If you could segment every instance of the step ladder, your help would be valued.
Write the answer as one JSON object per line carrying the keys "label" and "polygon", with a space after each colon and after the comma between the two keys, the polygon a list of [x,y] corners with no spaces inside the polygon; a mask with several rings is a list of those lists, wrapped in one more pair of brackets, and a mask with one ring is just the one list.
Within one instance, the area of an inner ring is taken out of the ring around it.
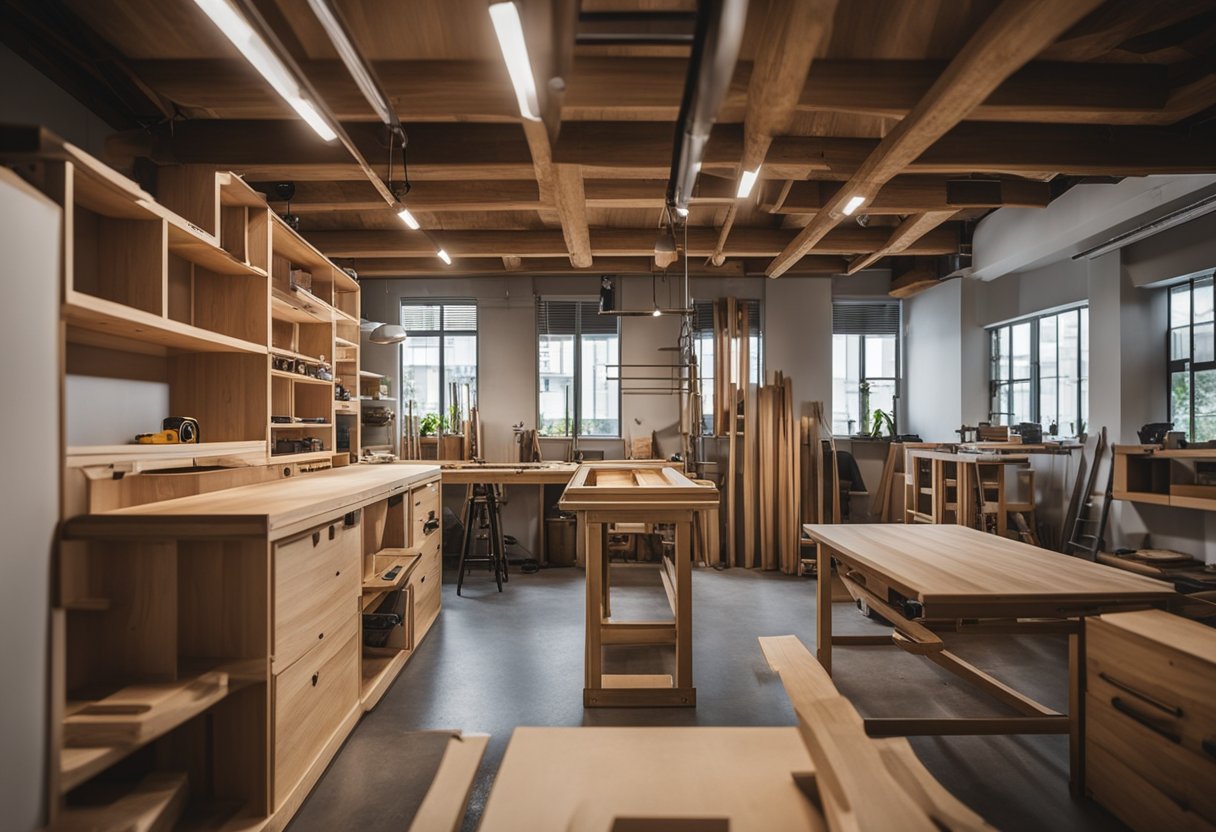
{"label": "step ladder", "polygon": [[[1092,464],[1088,473],[1085,490],[1080,501],[1069,539],[1065,542],[1064,553],[1084,557],[1095,561],[1097,553],[1101,550],[1112,499],[1114,467],[1113,454],[1107,455],[1106,429],[1102,428],[1096,440]],[[1105,486],[1101,493],[1096,492],[1100,469],[1105,460],[1106,466]]]}

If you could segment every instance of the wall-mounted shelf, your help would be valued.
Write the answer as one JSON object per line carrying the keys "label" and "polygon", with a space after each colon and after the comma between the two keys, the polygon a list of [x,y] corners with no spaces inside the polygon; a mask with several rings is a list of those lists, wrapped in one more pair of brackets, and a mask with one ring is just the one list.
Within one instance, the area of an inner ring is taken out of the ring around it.
{"label": "wall-mounted shelf", "polygon": [[270,372],[272,378],[281,378],[296,383],[320,385],[332,387],[334,383],[333,380],[326,380],[314,378],[310,376],[272,369]]}
{"label": "wall-mounted shelf", "polygon": [[1114,449],[1114,477],[1112,495],[1114,499],[1132,502],[1209,511],[1216,511],[1216,448],[1165,449],[1160,446],[1146,445],[1116,445]]}

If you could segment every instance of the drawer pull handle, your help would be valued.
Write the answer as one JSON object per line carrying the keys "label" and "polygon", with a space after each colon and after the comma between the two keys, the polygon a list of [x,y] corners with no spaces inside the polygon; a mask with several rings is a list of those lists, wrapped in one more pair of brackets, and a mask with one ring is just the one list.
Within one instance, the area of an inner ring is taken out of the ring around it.
{"label": "drawer pull handle", "polygon": [[1112,677],[1104,672],[1100,672],[1098,677],[1115,687],[1172,716],[1180,718],[1184,715],[1181,708],[1164,703],[1150,695]]}
{"label": "drawer pull handle", "polygon": [[1152,718],[1137,711],[1118,697],[1113,697],[1110,704],[1117,710],[1141,725],[1149,729],[1176,744],[1181,744],[1180,736],[1159,726]]}
{"label": "drawer pull handle", "polygon": [[329,540],[334,540],[336,536],[336,527],[333,525],[329,525]]}
{"label": "drawer pull handle", "polygon": [[338,577],[339,577],[341,573],[339,569],[338,571],[335,572],[335,576]]}
{"label": "drawer pull handle", "polygon": [[420,584],[425,582],[425,575],[422,575],[420,579]]}
{"label": "drawer pull handle", "polygon": [[428,535],[439,529],[439,521],[434,516],[433,511],[430,518],[423,524],[423,532]]}
{"label": "drawer pull handle", "polygon": [[314,546],[319,545],[320,539],[320,531],[315,531],[312,535],[312,542]]}
{"label": "drawer pull handle", "polygon": [[311,678],[311,683],[313,687],[317,686],[319,679],[319,672],[315,672]]}
{"label": "drawer pull handle", "polygon": [[318,635],[318,639],[321,640],[324,638],[324,634],[323,632]]}

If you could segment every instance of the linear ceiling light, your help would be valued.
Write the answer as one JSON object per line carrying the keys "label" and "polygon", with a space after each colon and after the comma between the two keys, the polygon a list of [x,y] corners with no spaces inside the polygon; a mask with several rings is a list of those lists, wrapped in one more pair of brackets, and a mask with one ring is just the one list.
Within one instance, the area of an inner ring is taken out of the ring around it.
{"label": "linear ceiling light", "polygon": [[249,24],[227,0],[194,0],[198,6],[274,89],[321,138],[328,142],[337,138],[337,134],[309,101],[305,99],[300,84],[261,36],[257,34]]}
{"label": "linear ceiling light", "polygon": [[740,177],[739,184],[736,196],[741,199],[747,198],[750,194],[758,177],[760,170],[759,166],[753,171],[743,171]]}
{"label": "linear ceiling light", "polygon": [[402,208],[398,213],[398,217],[404,222],[406,226],[412,230],[417,230],[420,228],[420,224],[407,208]]}
{"label": "linear ceiling light", "polygon": [[540,119],[540,110],[535,81],[528,53],[518,8],[514,2],[508,0],[504,2],[493,2],[489,7],[489,12],[516,95],[522,117],[535,121]]}
{"label": "linear ceiling light", "polygon": [[865,197],[859,195],[855,195],[849,199],[849,200],[842,210],[844,215],[852,215],[865,201]]}
{"label": "linear ceiling light", "polygon": [[443,249],[439,248],[436,252],[436,256],[447,265],[452,265],[452,260],[449,254]]}
{"label": "linear ceiling light", "polygon": [[368,103],[384,124],[389,125],[395,124],[395,119],[378,86],[371,76],[359,52],[351,40],[345,28],[335,15],[327,0],[308,0],[308,4],[323,27],[340,58]]}

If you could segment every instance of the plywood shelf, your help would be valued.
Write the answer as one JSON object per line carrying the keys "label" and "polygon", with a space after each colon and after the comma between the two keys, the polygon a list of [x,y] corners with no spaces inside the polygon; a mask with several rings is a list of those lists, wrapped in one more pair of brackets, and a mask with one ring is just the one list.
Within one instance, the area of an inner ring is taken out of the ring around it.
{"label": "plywood shelf", "polygon": [[72,328],[103,334],[181,352],[233,352],[265,354],[267,350],[265,346],[169,319],[102,298],[77,292],[69,292],[67,301],[63,304],[62,315],[69,325],[68,340],[87,341],[81,338],[73,338]]}
{"label": "plywood shelf", "polygon": [[364,647],[362,657],[360,698],[365,708],[380,698],[408,660],[411,651],[395,648],[380,648]]}
{"label": "plywood shelf", "polygon": [[152,460],[160,459],[171,460],[190,458],[195,460],[248,455],[266,452],[266,444],[263,439],[243,442],[186,443],[153,445],[133,444],[85,446],[71,446],[66,449],[66,455],[74,464],[86,464],[92,460],[123,458],[134,458]]}
{"label": "plywood shelf", "polygon": [[[335,337],[335,342],[338,347],[351,348],[358,348],[358,344],[338,336]],[[341,360],[348,360],[352,361],[355,359],[338,359]]]}
{"label": "plywood shelf", "polygon": [[152,772],[132,786],[108,785],[104,793],[112,796],[108,799],[95,799],[86,805],[70,806],[62,811],[54,823],[48,828],[54,832],[101,829],[154,830],[174,828],[185,807],[188,794],[188,777],[183,772]]}
{"label": "plywood shelf", "polygon": [[293,292],[286,292],[278,288],[273,288],[271,292],[271,311],[275,319],[297,323],[320,323],[327,324],[333,321],[336,310],[320,299],[305,290],[298,289]]}
{"label": "plywood shelf", "polygon": [[299,383],[329,386],[334,384],[333,380],[327,380],[317,379],[309,376],[272,369],[270,372],[272,377],[283,378]]}
{"label": "plywood shelf", "polygon": [[247,275],[253,277],[267,277],[266,272],[240,260],[224,249],[220,248],[216,239],[192,228],[171,220],[168,224],[168,249],[170,253],[190,262],[203,267],[212,273],[226,275]]}
{"label": "plywood shelf", "polygon": [[271,453],[270,457],[271,461],[276,463],[281,462],[304,463],[324,460],[328,460],[334,455],[334,451],[330,450],[324,450],[322,451],[314,451],[290,454],[277,454]]}
{"label": "plywood shelf", "polygon": [[1138,492],[1116,491],[1112,493],[1112,498],[1117,500],[1167,506],[1171,504],[1171,498],[1169,494],[1164,494],[1149,492]]}
{"label": "plywood shelf", "polygon": [[[411,549],[392,548],[379,551],[372,557],[376,574],[363,580],[363,593],[376,593],[395,590],[402,587],[417,566],[421,559],[421,554]],[[400,570],[393,579],[385,579],[385,575],[400,566]]]}
{"label": "plywood shelf", "polygon": [[296,422],[292,423],[269,423],[270,430],[288,430],[311,429],[321,429],[333,427],[333,422],[317,423],[319,422]]}

